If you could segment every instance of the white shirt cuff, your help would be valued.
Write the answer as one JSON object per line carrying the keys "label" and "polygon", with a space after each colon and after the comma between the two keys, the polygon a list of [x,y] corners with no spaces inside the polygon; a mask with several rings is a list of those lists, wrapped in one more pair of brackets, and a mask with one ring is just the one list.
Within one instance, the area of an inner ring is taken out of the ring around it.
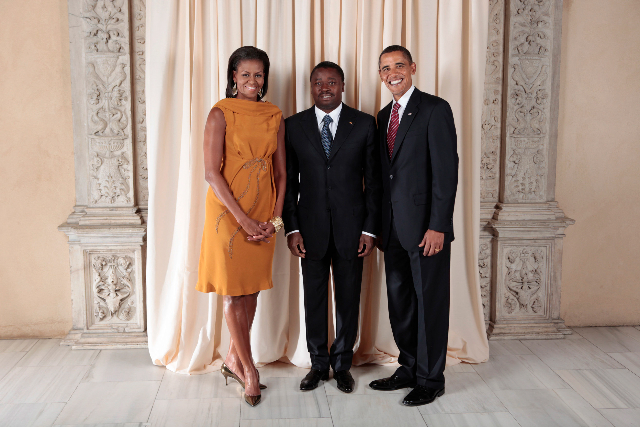
{"label": "white shirt cuff", "polygon": [[285,234],[285,237],[287,237],[292,234],[295,233],[299,233],[299,230],[292,230],[294,231],[290,231],[290,232]]}
{"label": "white shirt cuff", "polygon": [[377,238],[377,236],[373,234],[363,231],[362,230],[362,234],[375,238]]}

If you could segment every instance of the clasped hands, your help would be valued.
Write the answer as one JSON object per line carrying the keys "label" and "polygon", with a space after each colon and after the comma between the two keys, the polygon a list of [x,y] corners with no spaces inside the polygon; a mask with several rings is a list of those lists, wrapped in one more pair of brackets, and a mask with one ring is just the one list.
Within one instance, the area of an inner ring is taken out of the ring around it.
{"label": "clasped hands", "polygon": [[275,228],[273,224],[269,221],[264,222],[260,222],[252,218],[246,217],[238,222],[248,235],[247,240],[249,241],[270,243],[270,239],[275,232]]}
{"label": "clasped hands", "polygon": [[[287,243],[290,250],[293,255],[303,258],[306,258],[306,251],[304,247],[304,243],[303,238],[300,232],[295,232],[287,236]],[[371,253],[375,245],[373,236],[362,234],[361,235],[359,240],[358,257],[366,257]]]}

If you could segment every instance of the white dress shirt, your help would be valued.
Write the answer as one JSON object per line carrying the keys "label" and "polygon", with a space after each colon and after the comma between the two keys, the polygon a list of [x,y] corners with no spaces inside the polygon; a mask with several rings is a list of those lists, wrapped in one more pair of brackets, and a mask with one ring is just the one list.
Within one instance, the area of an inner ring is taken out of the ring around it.
{"label": "white dress shirt", "polygon": [[[314,108],[318,124],[318,129],[321,134],[324,124],[323,120],[325,116],[329,115],[333,121],[329,124],[329,129],[333,139],[337,131],[338,123],[342,108],[342,102],[340,105],[329,113],[325,113],[316,106]],[[362,234],[370,236],[376,239],[376,235],[362,231]],[[300,231],[298,230],[293,230],[285,235],[285,237]]]}
{"label": "white dress shirt", "polygon": [[[393,107],[396,103],[400,103],[400,106],[398,110],[399,122],[397,123],[400,123],[402,119],[406,106],[415,88],[413,84],[397,102],[393,98],[392,109],[393,111]],[[391,118],[390,117],[387,129],[391,120]]]}

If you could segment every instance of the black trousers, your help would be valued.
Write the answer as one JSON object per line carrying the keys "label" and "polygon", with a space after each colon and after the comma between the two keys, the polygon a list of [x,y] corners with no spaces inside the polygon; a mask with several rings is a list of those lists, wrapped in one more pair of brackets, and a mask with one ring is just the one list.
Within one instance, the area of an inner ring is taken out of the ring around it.
{"label": "black trousers", "polygon": [[[311,356],[312,368],[325,371],[331,366],[334,371],[346,370],[350,369],[353,356],[353,349],[357,336],[360,297],[363,265],[363,259],[354,254],[353,259],[346,259],[341,256],[336,249],[333,237],[333,229],[330,229],[330,239],[327,251],[321,259],[315,260],[303,258],[301,262],[303,279],[307,347]],[[330,269],[333,265],[334,291],[336,310],[336,337],[329,351],[328,347],[328,294]]]}
{"label": "black trousers", "polygon": [[437,254],[430,257],[423,256],[421,252],[408,252],[400,244],[392,217],[392,227],[387,248],[384,253],[389,313],[393,335],[400,352],[398,361],[401,365],[395,373],[402,378],[415,379],[418,385],[436,388],[443,387],[449,324],[450,288],[450,267],[451,243],[445,243],[442,250]]}

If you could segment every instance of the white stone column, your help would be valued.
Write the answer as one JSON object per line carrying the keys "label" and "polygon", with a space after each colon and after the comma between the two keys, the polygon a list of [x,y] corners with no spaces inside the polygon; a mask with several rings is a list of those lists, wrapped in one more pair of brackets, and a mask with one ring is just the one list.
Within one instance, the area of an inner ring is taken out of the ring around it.
{"label": "white stone column", "polygon": [[148,193],[146,182],[146,142],[144,90],[144,44],[145,6],[143,0],[68,0],[73,107],[74,145],[76,180],[76,205],[65,223],[58,228],[69,236],[73,317],[73,328],[62,343],[80,348],[131,347],[147,346],[144,289],[145,238],[146,228],[144,223]]}
{"label": "white stone column", "polygon": [[492,0],[486,73],[481,172],[482,225],[479,264],[487,330],[491,339],[510,338],[561,338],[570,332],[560,317],[560,302],[563,232],[574,221],[566,217],[555,200],[555,174],[558,113],[562,0]]}

